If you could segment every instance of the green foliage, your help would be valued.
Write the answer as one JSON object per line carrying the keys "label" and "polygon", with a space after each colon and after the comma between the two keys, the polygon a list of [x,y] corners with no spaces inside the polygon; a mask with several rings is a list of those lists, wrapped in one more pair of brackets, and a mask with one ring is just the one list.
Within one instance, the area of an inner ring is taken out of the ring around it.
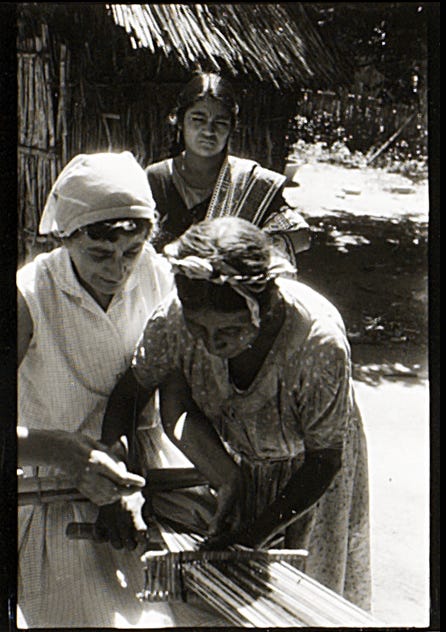
{"label": "green foliage", "polygon": [[380,3],[362,2],[314,3],[303,3],[308,16],[317,27],[321,38],[335,49],[339,59],[350,67],[352,84],[357,73],[371,68],[381,76],[379,82],[368,83],[367,77],[362,77],[366,87],[372,91],[373,96],[392,102],[412,103],[418,100],[420,92],[426,89],[426,69],[428,53],[427,31],[435,3],[411,2],[384,2]]}
{"label": "green foliage", "polygon": [[401,147],[396,146],[377,159],[375,166],[383,168],[392,173],[398,173],[408,178],[414,182],[426,179],[428,176],[428,160],[426,155],[421,155],[414,157],[408,156],[405,150],[401,151]]}
{"label": "green foliage", "polygon": [[291,124],[290,133],[295,135],[297,139],[301,140],[307,143],[316,143],[323,142],[330,145],[337,141],[347,141],[345,128],[337,124],[331,113],[323,110],[316,110],[310,118],[299,114],[297,114]]}
{"label": "green foliage", "polygon": [[[374,110],[367,111],[364,107],[346,110],[342,111],[341,101],[339,101],[340,108],[335,107],[337,97],[333,97],[331,102],[324,105],[318,102],[317,95],[309,96],[309,101],[315,100],[308,114],[298,113],[289,123],[288,135],[290,145],[300,140],[309,143],[323,142],[330,146],[337,142],[343,142],[351,152],[359,151],[367,153],[383,144],[398,128],[402,120],[407,117],[407,107],[398,118],[394,116],[387,106],[380,108],[377,101]],[[418,158],[427,154],[427,128],[422,114],[418,113],[413,122],[402,130],[401,138],[398,139],[398,156],[407,159]],[[302,111],[306,111],[299,102],[297,108]],[[399,107],[394,105],[390,110]]]}
{"label": "green foliage", "polygon": [[289,122],[288,142],[291,149],[290,159],[298,163],[319,161],[355,168],[363,166],[373,157],[372,166],[384,168],[392,173],[399,173],[415,181],[428,177],[427,152],[428,131],[421,112],[410,120],[410,124],[403,128],[400,134],[390,142],[394,133],[399,129],[401,122],[407,119],[407,107],[397,119],[392,113],[396,111],[397,106],[392,106],[390,110],[391,118],[387,106],[372,113],[360,108],[348,108],[344,112],[336,104],[336,95],[331,99],[319,100],[320,95],[314,94],[307,97],[308,115],[298,114]]}
{"label": "green foliage", "polygon": [[[303,140],[299,140],[293,146],[288,159],[290,162],[301,165],[306,163],[325,162],[330,164],[341,165],[348,168],[361,168],[367,165],[367,155],[359,151],[351,151],[343,141],[337,140],[330,145],[324,141],[320,141],[313,143],[307,143]],[[428,161],[426,155],[408,156],[402,142],[378,157],[371,166],[384,169],[391,173],[398,173],[415,182],[428,178]]]}
{"label": "green foliage", "polygon": [[319,141],[314,143],[306,142],[301,139],[295,143],[289,156],[289,161],[297,164],[301,164],[319,162],[342,165],[347,167],[356,168],[366,165],[366,156],[359,151],[351,152],[345,143],[340,140],[337,140],[331,144],[324,141]]}

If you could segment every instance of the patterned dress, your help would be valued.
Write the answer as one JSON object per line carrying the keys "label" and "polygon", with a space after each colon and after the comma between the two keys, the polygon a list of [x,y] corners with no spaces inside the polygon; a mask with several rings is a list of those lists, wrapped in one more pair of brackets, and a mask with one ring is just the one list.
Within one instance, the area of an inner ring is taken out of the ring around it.
{"label": "patterned dress", "polygon": [[[108,398],[118,378],[129,366],[135,345],[151,312],[172,287],[172,279],[167,262],[147,245],[124,289],[114,296],[107,311],[103,310],[79,284],[74,274],[67,250],[63,248],[41,255],[18,271],[18,285],[28,305],[33,321],[33,338],[18,372],[19,424],[31,428],[60,429],[82,432],[96,439],[100,439],[103,414]],[[64,533],[69,522],[95,522],[98,508],[90,502],[79,501],[19,506],[18,524],[19,530],[18,598],[20,626],[61,628],[70,627],[114,627],[136,625],[147,628],[201,621],[204,616],[187,605],[176,611],[166,604],[143,607],[135,596],[143,587],[143,569],[137,552],[119,551],[106,544],[68,539]],[[38,472],[39,478],[56,473],[49,468],[40,467]],[[35,475],[31,468],[25,468],[26,475]]]}
{"label": "patterned dress", "polygon": [[[342,467],[324,495],[312,509],[288,528],[285,541],[288,547],[308,549],[309,553],[304,569],[309,575],[364,609],[370,609],[370,570],[368,476],[366,443],[359,411],[355,401],[350,372],[350,351],[343,323],[337,310],[324,298],[306,285],[287,279],[276,280],[285,303],[284,323],[260,370],[248,388],[242,391],[233,386],[229,377],[227,361],[209,354],[201,341],[192,338],[185,326],[178,298],[173,294],[159,307],[148,322],[133,361],[136,376],[142,385],[150,388],[160,383],[173,367],[181,369],[191,388],[193,399],[212,423],[231,455],[241,466],[250,494],[250,503],[246,507],[246,517],[258,516],[277,496],[292,475],[302,464],[306,449],[343,448]],[[198,521],[206,519],[206,499],[203,495],[203,512],[190,495],[186,506],[178,494],[167,496],[159,506],[161,511],[175,521],[190,523],[192,512]],[[178,497],[178,507],[169,509],[169,500],[173,505]]]}

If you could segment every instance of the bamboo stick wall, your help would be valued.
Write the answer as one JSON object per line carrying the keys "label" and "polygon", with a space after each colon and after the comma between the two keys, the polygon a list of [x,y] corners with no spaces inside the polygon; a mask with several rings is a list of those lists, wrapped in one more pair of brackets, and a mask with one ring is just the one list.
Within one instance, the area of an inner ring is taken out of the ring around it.
{"label": "bamboo stick wall", "polygon": [[[18,215],[19,237],[19,260],[27,252],[35,247],[37,242],[37,228],[47,193],[61,166],[62,156],[56,144],[57,133],[61,128],[61,112],[56,113],[52,90],[55,78],[54,61],[50,55],[48,27],[42,23],[40,31],[33,39],[22,40],[18,58]],[[56,128],[59,119],[59,130]]]}
{"label": "bamboo stick wall", "polygon": [[[54,245],[52,241],[37,235],[38,224],[50,186],[63,165],[76,153],[130,149],[144,166],[169,155],[171,139],[167,116],[179,91],[191,74],[179,62],[178,51],[184,48],[178,44],[177,56],[163,52],[153,53],[150,49],[133,49],[128,33],[116,26],[101,4],[87,3],[81,11],[74,6],[49,3],[22,4],[18,24],[18,124],[19,128],[18,195],[19,263]],[[259,80],[258,73],[246,69],[233,80],[240,95],[240,121],[231,145],[233,153],[258,160],[266,167],[282,171],[294,139],[288,136],[290,119],[298,113],[310,119],[318,112],[328,112],[331,119],[356,133],[360,124],[368,138],[362,139],[367,148],[389,130],[391,134],[405,114],[404,108],[393,105],[379,106],[344,93],[340,95],[317,92],[281,91],[271,82]],[[236,37],[233,23],[226,27]],[[170,28],[172,36],[176,33],[176,28]],[[416,116],[412,124],[420,122]]]}
{"label": "bamboo stick wall", "polygon": [[[104,58],[90,46],[69,48],[59,35],[42,22],[39,26],[39,33],[32,36],[19,38],[18,53],[18,114],[19,136],[18,184],[19,204],[18,208],[19,264],[46,250],[53,248],[55,244],[50,238],[38,236],[38,225],[48,192],[62,166],[76,154],[82,152],[131,150],[143,166],[169,155],[172,138],[167,119],[184,81],[164,83],[144,77],[145,68],[141,67],[141,81],[135,81],[135,59],[130,57],[128,75],[122,72],[127,62],[121,57],[114,59],[110,55],[108,77],[101,74]],[[269,87],[261,88],[255,84],[247,88],[245,83],[239,87],[241,106],[240,123],[233,139],[231,150],[238,155],[259,160],[264,166],[283,170],[288,149],[285,137],[289,118],[293,112],[293,99],[285,96]]]}

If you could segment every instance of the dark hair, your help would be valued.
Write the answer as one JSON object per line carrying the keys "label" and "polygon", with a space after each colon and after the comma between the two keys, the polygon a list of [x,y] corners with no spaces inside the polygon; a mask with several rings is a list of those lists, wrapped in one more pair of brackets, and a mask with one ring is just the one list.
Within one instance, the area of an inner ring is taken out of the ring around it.
{"label": "dark hair", "polygon": [[230,312],[248,310],[247,306],[246,299],[238,293],[230,286],[226,284],[220,285],[215,284],[208,281],[190,279],[186,276],[177,274],[175,278],[177,293],[183,308],[193,310],[199,310],[204,307],[208,307],[220,312]]}
{"label": "dark hair", "polygon": [[206,97],[211,97],[220,103],[226,108],[230,115],[231,119],[231,131],[236,127],[239,107],[236,98],[234,90],[231,83],[216,73],[206,72],[200,72],[195,75],[186,85],[178,96],[175,108],[171,112],[169,118],[170,122],[174,127],[179,137],[176,141],[176,151],[184,150],[184,143],[181,132],[185,113],[189,108],[198,101]]}
{"label": "dark hair", "polygon": [[154,227],[152,221],[147,218],[122,218],[114,220],[106,220],[90,224],[80,228],[71,235],[64,239],[69,239],[81,233],[87,234],[92,240],[102,240],[114,242],[123,234],[128,235],[137,235],[145,232],[145,237],[149,236]]}
{"label": "dark hair", "polygon": [[[233,267],[240,275],[251,277],[266,275],[269,269],[272,247],[266,234],[251,223],[238,217],[222,217],[193,224],[180,238],[165,247],[164,251],[166,255],[181,259],[191,255],[208,259],[214,267],[218,276],[219,262]],[[192,309],[209,305],[220,311],[234,311],[246,308],[246,301],[228,284],[219,285],[209,281],[197,279],[190,279],[178,273],[175,277],[179,297],[184,306]],[[260,306],[269,303],[270,291],[274,284],[272,280],[267,282],[263,291],[255,294]]]}

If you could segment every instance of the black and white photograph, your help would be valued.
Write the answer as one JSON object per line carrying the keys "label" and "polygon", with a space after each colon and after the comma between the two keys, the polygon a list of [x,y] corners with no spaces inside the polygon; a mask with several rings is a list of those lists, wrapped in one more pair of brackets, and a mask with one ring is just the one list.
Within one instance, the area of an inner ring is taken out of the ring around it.
{"label": "black and white photograph", "polygon": [[439,485],[439,393],[437,380],[436,239],[439,234],[439,199],[435,196],[438,90],[433,88],[439,45],[439,2],[158,3],[134,4],[26,2],[9,4],[15,20],[16,215],[11,207],[17,247],[12,280],[17,346],[11,388],[16,394],[1,458],[2,472],[10,468],[3,519],[14,516],[1,541],[15,558],[5,594],[8,630],[233,628],[439,629],[437,574],[439,549],[435,483]]}

